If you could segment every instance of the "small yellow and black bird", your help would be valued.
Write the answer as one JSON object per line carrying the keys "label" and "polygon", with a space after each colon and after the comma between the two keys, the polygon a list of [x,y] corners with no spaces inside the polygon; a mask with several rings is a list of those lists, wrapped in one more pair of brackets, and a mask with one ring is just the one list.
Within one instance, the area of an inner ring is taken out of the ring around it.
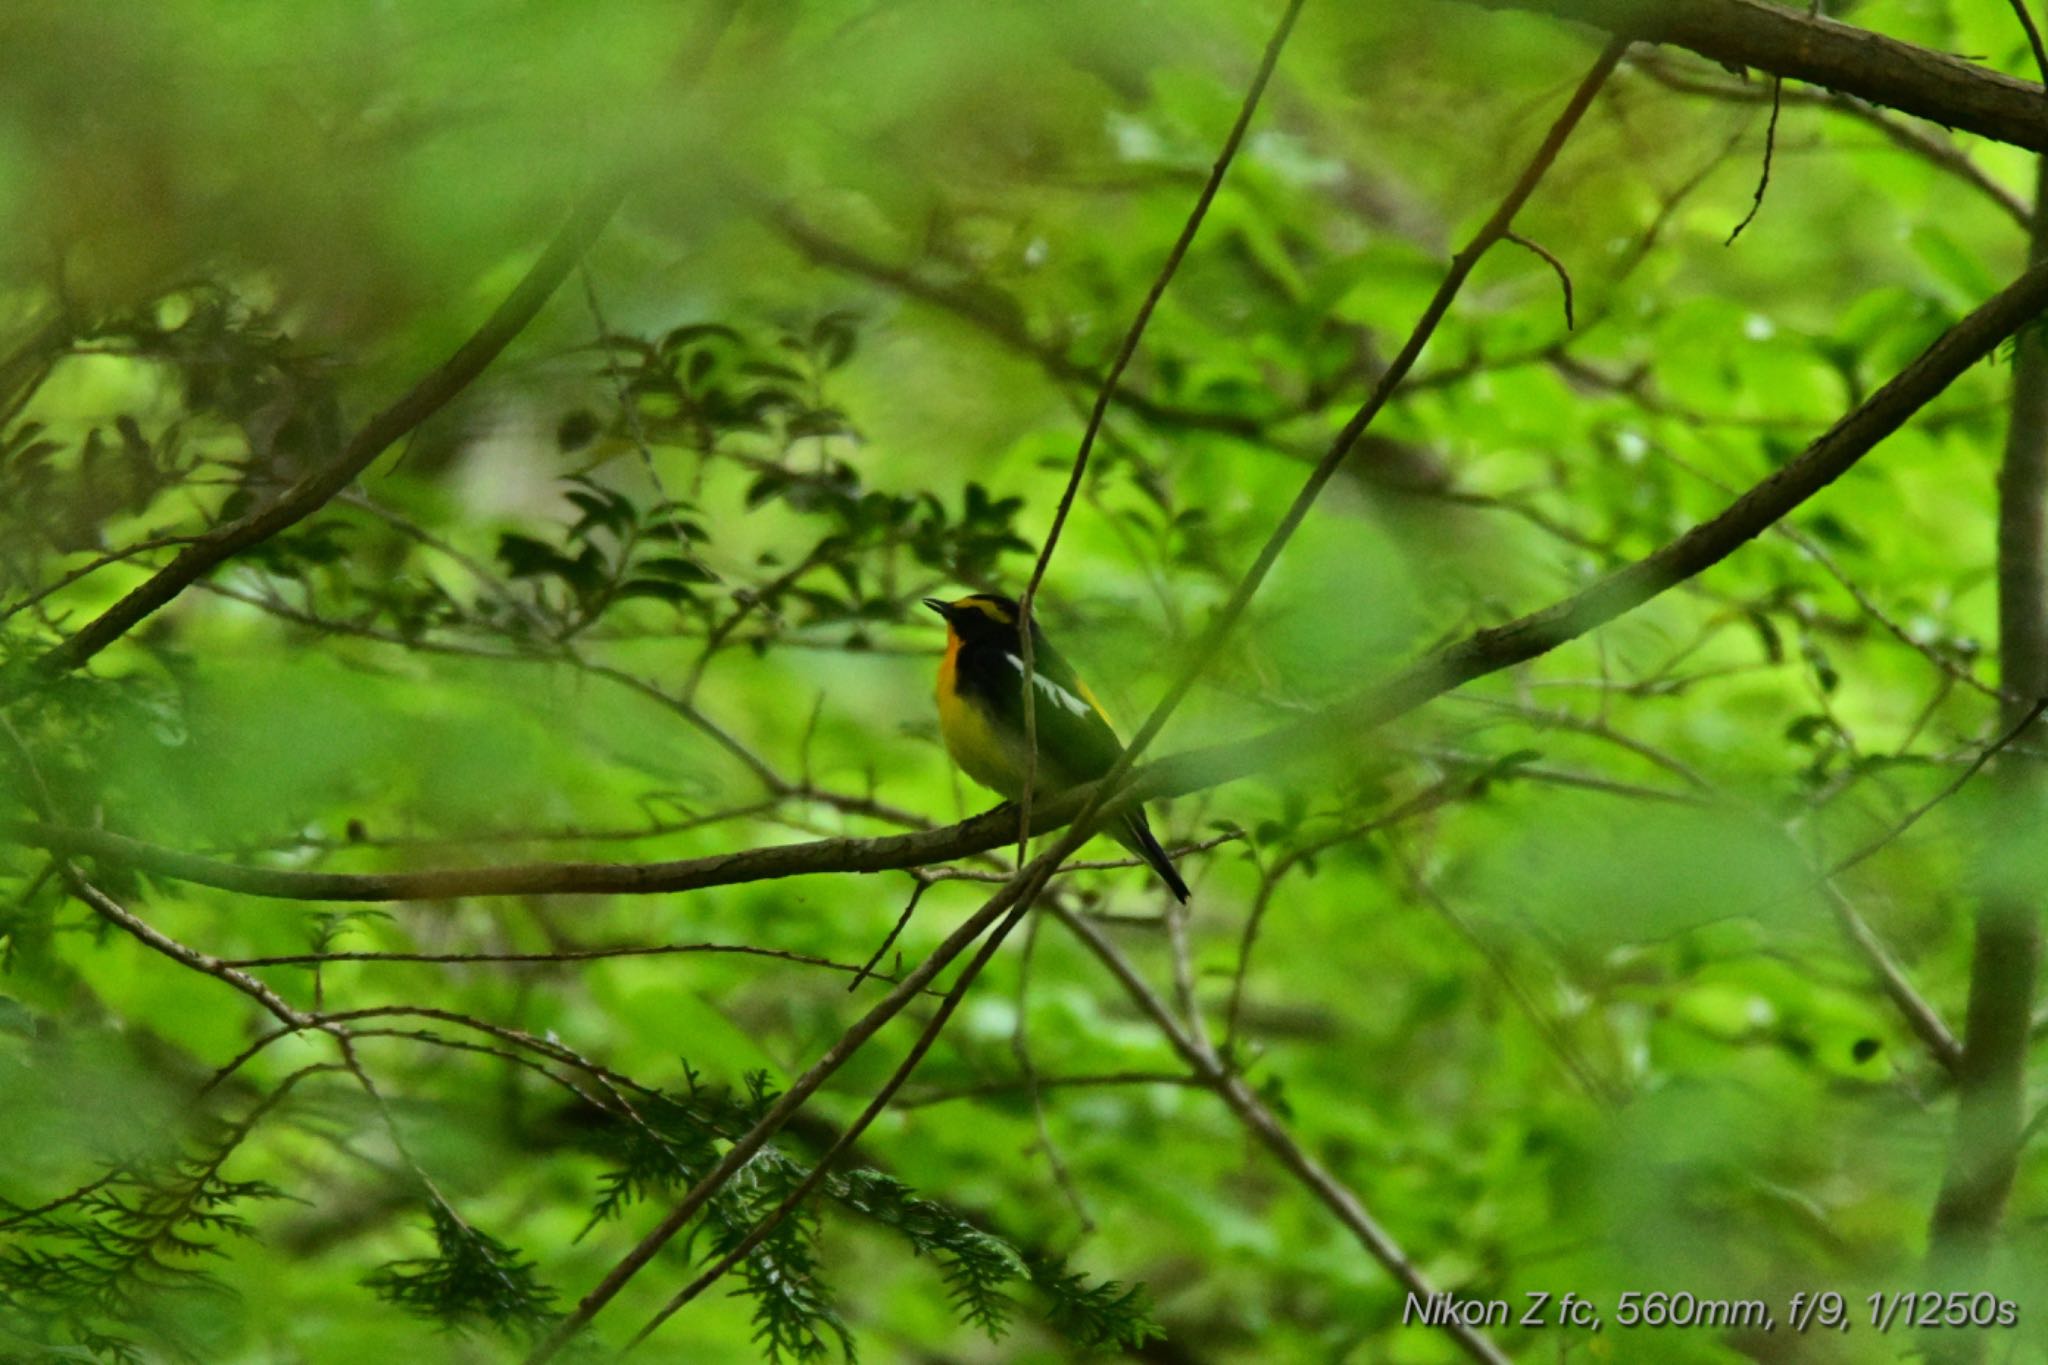
{"label": "small yellow and black bird", "polygon": [[[946,619],[949,636],[936,687],[942,738],[951,757],[973,780],[1014,801],[1021,797],[1026,779],[1026,737],[1017,602],[1008,598],[980,593],[949,602],[927,597],[923,603]],[[1032,670],[1037,693],[1033,719],[1038,743],[1037,790],[1042,795],[1090,782],[1108,773],[1124,750],[1096,698],[1061,655],[1049,645],[1034,619],[1032,623]],[[1104,831],[1156,871],[1179,901],[1187,902],[1189,890],[1151,831],[1142,809],[1135,806],[1110,821]]]}

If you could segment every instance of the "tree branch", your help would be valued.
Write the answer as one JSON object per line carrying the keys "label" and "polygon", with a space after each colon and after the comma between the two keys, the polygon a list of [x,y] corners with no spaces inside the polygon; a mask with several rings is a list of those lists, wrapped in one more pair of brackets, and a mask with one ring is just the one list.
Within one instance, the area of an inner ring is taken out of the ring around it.
{"label": "tree branch", "polygon": [[833,1166],[870,1127],[914,1073],[972,985],[1008,935],[1025,916],[1048,879],[1051,864],[1041,863],[1019,875],[1020,892],[999,925],[985,938],[898,1065],[860,1113],[816,1160],[810,1172],[771,1210],[688,1284],[671,1296],[625,1346],[628,1352],[641,1344],[670,1317],[700,1295],[752,1251],[823,1183]]}
{"label": "tree branch", "polygon": [[[1824,91],[1781,91],[1778,97],[1784,104],[1804,106],[1836,112],[1872,128],[1899,149],[1916,156],[1968,184],[2024,229],[2031,223],[2031,211],[2021,199],[1971,161],[1966,153],[1943,135],[1888,115],[1884,110],[1852,96]],[[1753,104],[1772,101],[1772,92],[1746,85],[1694,78],[1664,59],[1651,55],[1631,58],[1630,68],[1641,71],[1667,89],[1723,102]]]}
{"label": "tree branch", "polygon": [[[1372,1258],[1409,1292],[1426,1299],[1437,1291],[1395,1240],[1379,1224],[1355,1194],[1304,1150],[1241,1077],[1227,1069],[1213,1051],[1181,1026],[1169,1008],[1098,928],[1056,901],[1050,907],[1061,923],[1095,954],[1201,1081],[1221,1099],[1253,1135],[1342,1222]],[[1508,1365],[1508,1357],[1477,1329],[1453,1318],[1442,1327],[1472,1359],[1484,1365]]]}
{"label": "tree branch", "polygon": [[[888,994],[842,1034],[817,1061],[790,1085],[748,1130],[731,1143],[722,1158],[680,1197],[665,1217],[624,1255],[528,1355],[525,1365],[544,1365],[580,1334],[590,1321],[686,1226],[717,1190],[735,1176],[795,1115],[811,1096],[948,965],[1001,920],[998,936],[1016,922],[1011,912],[1028,907],[1050,871],[1081,841],[1079,828],[1067,832],[982,904]],[[930,1043],[921,1038],[917,1055]]]}
{"label": "tree branch", "polygon": [[1832,877],[1823,873],[1818,880],[1824,897],[1845,936],[1868,964],[1879,986],[1912,1031],[1944,1069],[1953,1073],[1961,1063],[1962,1047],[1935,1009],[1919,994],[1899,964]]}
{"label": "tree branch", "polygon": [[1291,754],[1324,750],[1335,740],[1389,720],[1473,679],[1532,660],[1622,615],[1726,558],[1842,475],[1959,377],[2048,307],[2048,263],[2034,264],[2012,284],[1949,329],[1915,360],[1794,459],[1751,488],[1715,517],[1554,605],[1444,647],[1352,699],[1292,724],[1252,738],[1179,755],[1152,765],[1134,791],[1147,797],[1208,786],[1214,775],[1233,776],[1281,761]]}
{"label": "tree branch", "polygon": [[1154,739],[1221,650],[1225,640],[1326,487],[1412,369],[1481,259],[1512,230],[1515,217],[1533,194],[1631,44],[1619,36],[1603,47],[1505,196],[1454,257],[1402,346],[1375,381],[1368,397],[1340,429],[1226,601],[1216,611],[1187,663],[1133,736],[1117,764],[1103,780],[1105,784],[1119,783]]}
{"label": "tree branch", "polygon": [[299,480],[270,503],[234,521],[216,526],[197,538],[164,567],[75,634],[40,657],[36,667],[47,677],[77,668],[224,561],[276,535],[319,510],[357,478],[388,447],[423,423],[472,383],[533,318],[606,225],[624,196],[628,182],[616,177],[587,194],[539,258],[488,319],[442,363],[387,408],[370,418],[343,447],[333,461]]}
{"label": "tree branch", "polygon": [[[1974,1289],[1980,1284],[2016,1177],[2024,1135],[2027,1066],[2033,1004],[2042,952],[2041,901],[2038,888],[1988,884],[1978,901],[1961,1061],[1956,1070],[1959,1091],[1955,1127],[1930,1230],[1929,1258],[1939,1284]],[[2010,419],[1998,482],[1997,572],[2001,687],[2012,698],[2002,708],[2011,739],[2048,709],[2048,490],[2048,345],[2035,328],[2017,340]],[[2030,256],[2037,270],[2048,269],[2048,156],[2039,158]],[[1947,1340],[1930,1337],[1930,1358],[1947,1365],[1984,1359],[1986,1344],[1978,1333]],[[2044,782],[2037,763],[2005,767],[2004,793],[2023,811]]]}
{"label": "tree branch", "polygon": [[1816,85],[1958,129],[2034,150],[2048,150],[2048,103],[2042,87],[1966,61],[1833,20],[1758,0],[1471,0],[1486,7],[1528,10],[1590,25],[1645,42],[1685,47],[1720,64],[1748,67]]}
{"label": "tree branch", "polygon": [[1032,623],[1036,598],[1089,465],[1091,452],[1128,366],[1133,359],[1154,311],[1193,243],[1240,147],[1299,15],[1304,0],[1288,0],[1224,143],[1181,229],[1132,320],[1094,399],[1066,482],[1047,533],[1019,601],[1016,626],[1022,675],[1025,768],[1019,811],[1018,860],[1022,862],[1029,837],[1033,800],[1038,781],[1038,751],[1036,662]]}

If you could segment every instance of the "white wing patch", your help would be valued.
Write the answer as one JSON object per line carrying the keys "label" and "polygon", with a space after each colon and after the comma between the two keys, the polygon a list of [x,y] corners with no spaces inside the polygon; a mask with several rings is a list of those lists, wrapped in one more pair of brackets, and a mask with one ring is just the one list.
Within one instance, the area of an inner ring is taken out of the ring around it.
{"label": "white wing patch", "polygon": [[[1064,688],[1043,674],[1034,670],[1033,680],[1042,695],[1076,716],[1085,718],[1092,713],[1092,708],[1085,700]],[[1023,659],[1015,654],[1006,654],[1006,657],[1022,676],[1025,670]]]}

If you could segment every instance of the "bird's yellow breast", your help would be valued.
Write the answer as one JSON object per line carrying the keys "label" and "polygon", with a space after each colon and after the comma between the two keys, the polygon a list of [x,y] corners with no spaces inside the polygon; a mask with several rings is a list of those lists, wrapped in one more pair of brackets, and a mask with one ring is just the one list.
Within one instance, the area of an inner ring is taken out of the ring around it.
{"label": "bird's yellow breast", "polygon": [[959,636],[949,631],[946,651],[940,667],[936,691],[942,739],[951,757],[973,780],[1007,798],[1017,800],[1023,788],[1022,741],[1006,739],[991,722],[983,708],[957,690],[957,658],[960,647]]}

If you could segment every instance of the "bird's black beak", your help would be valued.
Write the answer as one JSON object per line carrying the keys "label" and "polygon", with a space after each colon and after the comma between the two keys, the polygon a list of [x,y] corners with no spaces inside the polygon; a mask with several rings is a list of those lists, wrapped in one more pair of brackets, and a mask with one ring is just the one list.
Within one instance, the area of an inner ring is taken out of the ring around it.
{"label": "bird's black beak", "polygon": [[945,618],[950,619],[950,607],[948,603],[935,598],[922,599],[924,605]]}

